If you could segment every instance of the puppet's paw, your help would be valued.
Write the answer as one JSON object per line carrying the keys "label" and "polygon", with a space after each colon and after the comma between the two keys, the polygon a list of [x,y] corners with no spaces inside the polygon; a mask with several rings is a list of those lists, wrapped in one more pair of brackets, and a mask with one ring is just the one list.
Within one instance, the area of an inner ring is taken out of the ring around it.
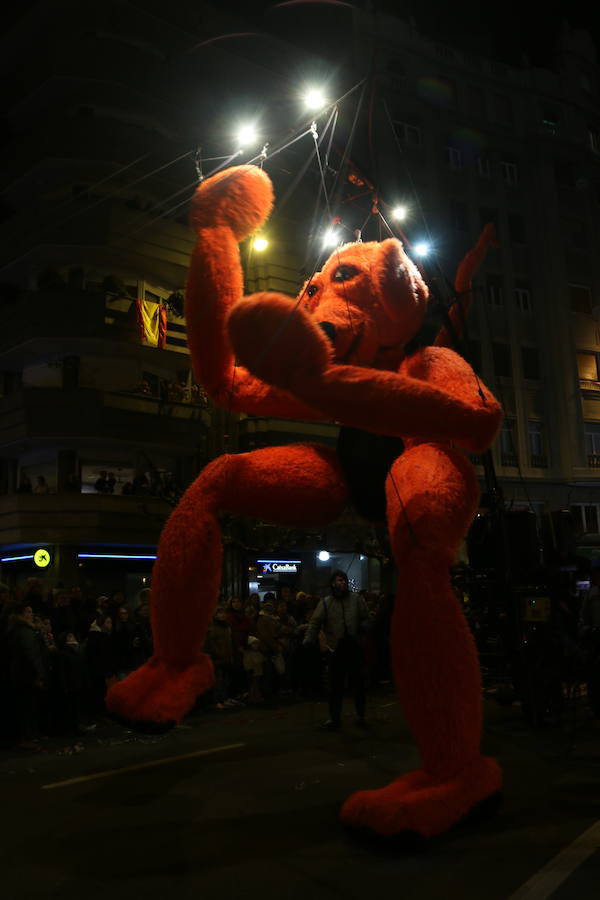
{"label": "puppet's paw", "polygon": [[277,293],[265,292],[246,297],[231,308],[227,325],[230,339],[238,360],[256,376],[269,383],[285,388],[309,378],[319,376],[330,364],[332,349],[325,335],[316,322],[289,297]]}
{"label": "puppet's paw", "polygon": [[200,184],[193,197],[190,218],[190,224],[195,231],[208,227],[228,226],[232,231],[239,242],[260,227],[267,218],[273,206],[273,187],[269,178],[258,166],[245,165],[228,168],[208,178]]}
{"label": "puppet's paw", "polygon": [[382,789],[358,792],[350,796],[342,807],[341,818],[344,823],[358,829],[366,829],[384,837],[393,837],[405,835],[417,835],[422,838],[429,838],[445,832],[462,820],[488,806],[496,805],[500,793],[502,781],[501,771],[494,759],[480,757],[451,779],[443,780],[430,776],[421,769],[408,773]]}
{"label": "puppet's paw", "polygon": [[210,688],[214,682],[214,674],[211,659],[205,654],[201,654],[194,663],[182,669],[176,669],[165,664],[162,660],[155,656],[121,682],[116,683],[108,692],[106,700],[107,709],[118,718],[135,723],[176,723],[190,710],[198,696]]}

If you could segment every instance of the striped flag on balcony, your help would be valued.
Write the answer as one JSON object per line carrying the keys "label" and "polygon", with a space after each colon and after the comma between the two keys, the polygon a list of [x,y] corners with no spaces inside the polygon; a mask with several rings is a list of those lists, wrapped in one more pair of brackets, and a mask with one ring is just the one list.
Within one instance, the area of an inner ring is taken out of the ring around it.
{"label": "striped flag on balcony", "polygon": [[148,300],[136,299],[136,316],[138,328],[142,342],[159,348],[164,350],[166,344],[167,322],[166,308],[161,305]]}

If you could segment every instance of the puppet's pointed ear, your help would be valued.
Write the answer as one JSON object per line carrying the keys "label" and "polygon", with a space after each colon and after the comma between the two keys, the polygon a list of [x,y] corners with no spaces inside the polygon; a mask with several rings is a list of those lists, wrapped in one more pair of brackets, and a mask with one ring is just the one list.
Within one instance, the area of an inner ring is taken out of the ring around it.
{"label": "puppet's pointed ear", "polygon": [[429,291],[418,269],[405,253],[401,243],[393,238],[381,242],[377,267],[377,278],[382,304],[391,321],[401,326],[410,338],[418,330],[425,312]]}

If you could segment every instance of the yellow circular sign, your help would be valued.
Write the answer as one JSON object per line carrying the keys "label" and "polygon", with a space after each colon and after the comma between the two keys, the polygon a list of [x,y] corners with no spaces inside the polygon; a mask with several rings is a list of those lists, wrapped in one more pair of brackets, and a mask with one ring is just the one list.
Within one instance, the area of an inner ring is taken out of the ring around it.
{"label": "yellow circular sign", "polygon": [[51,561],[50,553],[47,549],[39,548],[34,554],[34,562],[38,567],[43,568],[47,567]]}

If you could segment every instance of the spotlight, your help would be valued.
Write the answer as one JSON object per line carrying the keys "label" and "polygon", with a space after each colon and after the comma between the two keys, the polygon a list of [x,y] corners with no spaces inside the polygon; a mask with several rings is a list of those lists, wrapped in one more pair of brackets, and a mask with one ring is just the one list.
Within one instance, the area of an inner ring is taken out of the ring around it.
{"label": "spotlight", "polygon": [[312,88],[306,91],[303,97],[305,105],[308,109],[315,112],[323,108],[327,104],[327,100],[320,89]]}
{"label": "spotlight", "polygon": [[318,555],[318,559],[322,562],[327,562],[330,558],[330,553],[325,550],[321,550]]}
{"label": "spotlight", "polygon": [[325,233],[323,237],[323,243],[324,247],[333,247],[337,246],[341,243],[341,239],[340,232],[335,230],[334,228],[329,228]]}
{"label": "spotlight", "polygon": [[255,126],[250,124],[239,127],[237,134],[237,140],[240,149],[245,149],[246,146],[256,144],[258,140],[258,135]]}
{"label": "spotlight", "polygon": [[253,247],[256,251],[260,252],[266,249],[268,245],[268,240],[263,237],[257,237],[253,243]]}
{"label": "spotlight", "polygon": [[418,242],[414,247],[414,252],[417,256],[421,257],[425,257],[429,254],[431,249],[430,245],[426,242]]}
{"label": "spotlight", "polygon": [[393,219],[397,221],[403,221],[406,217],[408,213],[407,207],[403,205],[399,205],[393,209],[391,214]]}

